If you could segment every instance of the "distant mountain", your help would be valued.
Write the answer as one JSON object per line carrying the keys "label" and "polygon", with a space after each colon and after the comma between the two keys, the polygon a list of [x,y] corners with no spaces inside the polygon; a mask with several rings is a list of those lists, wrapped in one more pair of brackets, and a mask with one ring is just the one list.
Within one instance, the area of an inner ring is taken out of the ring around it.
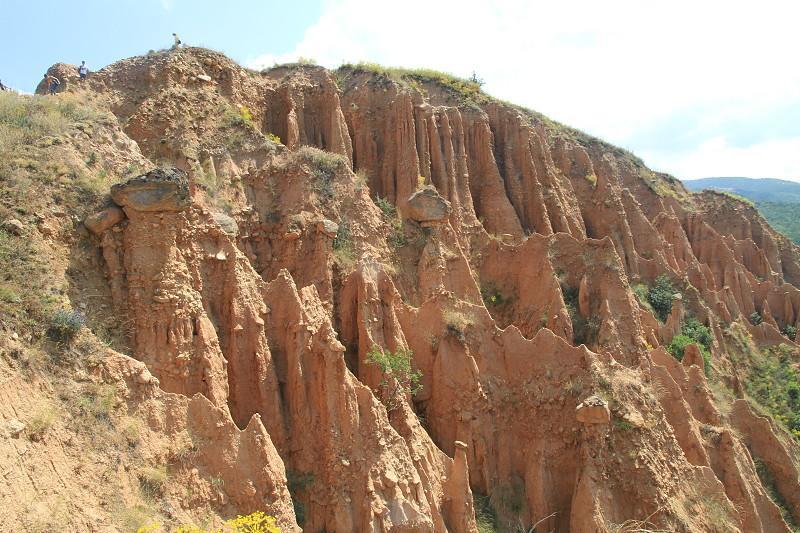
{"label": "distant mountain", "polygon": [[722,177],[682,181],[689,191],[698,192],[705,189],[711,189],[724,191],[739,195],[753,201],[764,218],[777,230],[783,233],[796,243],[800,244],[800,196],[800,183],[776,179],[756,179],[740,177]]}
{"label": "distant mountain", "polygon": [[699,191],[705,189],[712,189],[728,191],[745,197],[755,202],[800,203],[800,183],[776,179],[756,179],[740,177],[717,177],[694,180],[687,180],[682,183],[691,191]]}

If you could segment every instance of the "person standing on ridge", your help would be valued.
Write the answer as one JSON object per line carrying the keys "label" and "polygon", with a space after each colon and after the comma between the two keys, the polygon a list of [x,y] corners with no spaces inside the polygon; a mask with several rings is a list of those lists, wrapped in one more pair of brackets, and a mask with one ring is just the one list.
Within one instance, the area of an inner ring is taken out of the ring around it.
{"label": "person standing on ridge", "polygon": [[179,48],[182,43],[182,41],[181,41],[176,33],[173,33],[172,35],[174,39],[174,44],[172,48],[172,49],[176,49]]}
{"label": "person standing on ridge", "polygon": [[8,87],[3,84],[1,79],[0,81],[0,91],[4,91],[8,90]]}
{"label": "person standing on ridge", "polygon": [[46,73],[44,76],[45,81],[48,88],[48,93],[54,96],[61,82],[56,77]]}
{"label": "person standing on ridge", "polygon": [[85,63],[85,61],[82,61],[81,64],[78,69],[79,76],[81,81],[83,81],[87,78],[88,74],[88,68]]}

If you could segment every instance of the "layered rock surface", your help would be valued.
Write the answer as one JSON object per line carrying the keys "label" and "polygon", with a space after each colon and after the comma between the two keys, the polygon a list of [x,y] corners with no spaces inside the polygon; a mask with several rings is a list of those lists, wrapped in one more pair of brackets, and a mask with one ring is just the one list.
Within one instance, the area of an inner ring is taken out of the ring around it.
{"label": "layered rock surface", "polygon": [[[625,523],[677,531],[788,531],[787,521],[799,519],[798,445],[778,426],[754,414],[738,381],[741,371],[729,324],[747,328],[754,343],[795,345],[779,331],[800,324],[800,258],[797,247],[771,229],[751,208],[713,195],[690,196],[675,179],[649,171],[635,156],[529,112],[479,95],[468,96],[427,78],[399,77],[351,66],[332,73],[317,66],[285,66],[254,74],[207,50],[186,49],[121,61],[93,75],[84,87],[105,100],[145,156],[177,169],[146,174],[111,189],[114,206],[86,221],[101,249],[112,309],[130,323],[129,351],[159,382],[146,397],[130,399],[132,409],[146,410],[152,401],[175,407],[196,433],[224,442],[225,460],[206,454],[197,476],[222,474],[228,498],[219,511],[268,509],[290,530],[298,525],[307,531],[477,531],[474,501],[489,498],[499,524],[562,532],[619,530]],[[409,349],[422,376],[422,391],[390,403],[379,392],[386,377],[368,358],[375,346],[392,352]],[[681,364],[664,350],[688,315],[710,327],[712,382],[695,347]],[[664,323],[631,292],[632,283],[651,284],[665,274],[682,295]],[[757,472],[756,463],[765,465],[791,515],[783,517]],[[738,396],[728,411],[711,391],[713,384]],[[153,427],[171,430],[152,406]],[[755,327],[746,318],[756,310],[765,320]]]}

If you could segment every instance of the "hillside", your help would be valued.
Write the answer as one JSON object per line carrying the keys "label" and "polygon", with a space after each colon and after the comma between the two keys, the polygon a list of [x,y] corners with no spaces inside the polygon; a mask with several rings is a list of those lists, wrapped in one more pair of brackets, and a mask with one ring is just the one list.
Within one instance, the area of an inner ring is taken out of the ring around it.
{"label": "hillside", "polygon": [[721,193],[690,194],[675,178],[651,171],[630,153],[485,94],[475,84],[433,71],[347,65],[335,71],[298,63],[255,73],[208,49],[186,48],[118,61],[79,84],[70,65],[56,64],[49,71],[64,81],[55,97],[0,94],[0,445],[0,522],[24,531],[209,531],[236,517],[264,511],[282,531],[485,532],[497,531],[612,532],[656,531],[791,532],[800,522],[800,349],[795,341],[800,319],[800,249],[770,227],[752,206]]}
{"label": "hillside", "polygon": [[800,183],[791,181],[775,179],[757,179],[737,177],[735,178],[708,178],[683,181],[686,188],[692,191],[700,191],[706,189],[722,190],[743,196],[755,202],[774,202],[794,204],[800,202]]}
{"label": "hillside", "polygon": [[753,202],[764,217],[775,229],[784,234],[796,243],[800,245],[800,219],[798,215],[798,204],[800,204],[800,183],[773,179],[727,178],[709,178],[705,179],[684,181],[685,186],[692,191],[700,191],[706,189],[711,189],[724,191],[744,197]]}

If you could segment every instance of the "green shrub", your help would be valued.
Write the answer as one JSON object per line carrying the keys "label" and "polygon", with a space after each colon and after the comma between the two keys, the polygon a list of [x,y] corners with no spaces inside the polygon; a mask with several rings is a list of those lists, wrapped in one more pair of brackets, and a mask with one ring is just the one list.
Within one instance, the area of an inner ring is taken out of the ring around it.
{"label": "green shrub", "polygon": [[704,363],[704,370],[706,375],[710,375],[711,365],[711,358],[710,349],[713,339],[709,328],[705,326],[693,317],[689,317],[682,326],[680,334],[674,336],[667,349],[677,360],[682,361],[684,354],[685,347],[689,344],[694,344],[699,347]]}
{"label": "green shrub", "polygon": [[249,109],[245,106],[238,106],[238,108],[230,107],[226,105],[223,117],[223,127],[242,127],[246,126],[248,127],[252,126],[252,115]]}
{"label": "green shrub", "polygon": [[682,361],[684,354],[685,347],[690,344],[696,344],[695,340],[683,334],[679,334],[674,336],[667,348],[667,349],[678,361]]}
{"label": "green shrub", "polygon": [[72,310],[58,310],[51,316],[47,334],[53,340],[59,342],[70,342],[85,325],[86,319],[80,312]]}
{"label": "green shrub", "polygon": [[631,423],[625,420],[621,419],[615,418],[613,422],[613,425],[617,428],[623,431],[627,431],[633,429],[634,427]]}
{"label": "green shrub", "polygon": [[788,338],[793,341],[796,339],[797,333],[797,328],[791,324],[787,324],[782,330],[782,334],[784,335]]}
{"label": "green shrub", "polygon": [[707,349],[710,349],[713,339],[710,329],[701,323],[694,317],[689,317],[682,326],[681,333],[693,339],[703,347]]}
{"label": "green shrub", "polygon": [[369,178],[367,173],[364,169],[360,169],[356,171],[356,174],[354,188],[356,192],[360,192],[363,188],[369,188]]}
{"label": "green shrub", "polygon": [[758,325],[762,323],[763,319],[760,313],[756,311],[754,311],[749,317],[749,321],[754,325]]}
{"label": "green shrub", "polygon": [[421,382],[422,374],[419,370],[415,370],[412,365],[412,351],[408,349],[398,348],[396,352],[385,350],[374,344],[372,348],[367,354],[366,359],[367,363],[377,365],[384,375],[384,379],[380,382],[382,398],[388,410],[391,411],[400,406],[404,396],[408,394],[414,395],[421,390]]}
{"label": "green shrub", "polygon": [[647,300],[655,312],[656,315],[662,322],[666,320],[671,311],[675,290],[666,274],[661,274],[655,281],[653,285],[648,291],[647,296]]}
{"label": "green shrub", "polygon": [[76,399],[73,406],[75,413],[84,416],[90,416],[99,421],[109,423],[118,404],[117,390],[115,385],[106,384],[102,385],[98,384],[89,384]]}
{"label": "green shrub", "polygon": [[273,133],[266,133],[266,138],[270,141],[276,144],[282,144],[281,140],[279,136]]}

